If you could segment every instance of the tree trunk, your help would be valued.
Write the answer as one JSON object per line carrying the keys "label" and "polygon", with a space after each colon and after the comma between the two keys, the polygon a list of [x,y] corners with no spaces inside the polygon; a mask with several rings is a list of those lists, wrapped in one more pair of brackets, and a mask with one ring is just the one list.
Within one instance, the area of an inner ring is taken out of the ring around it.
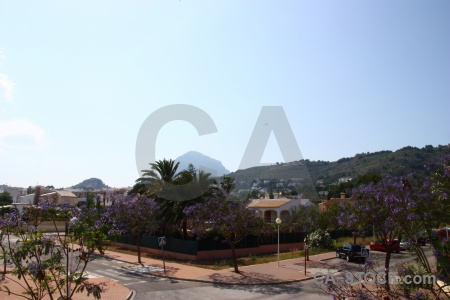
{"label": "tree trunk", "polygon": [[7,263],[6,249],[5,248],[3,245],[0,245],[1,248],[3,253],[3,267],[2,278],[4,279],[6,275]]}
{"label": "tree trunk", "polygon": [[233,262],[234,268],[234,272],[236,273],[240,273],[238,269],[237,259],[236,256],[235,247],[235,243],[230,243],[230,247],[231,249]]}
{"label": "tree trunk", "polygon": [[138,257],[138,263],[142,265],[141,258],[141,252],[140,245],[141,239],[141,235],[138,235],[136,238],[136,242]]}
{"label": "tree trunk", "polygon": [[41,188],[40,186],[36,186],[35,194],[34,197],[33,201],[33,205],[36,205],[37,206],[39,202],[39,198],[41,193]]}
{"label": "tree trunk", "polygon": [[183,239],[186,240],[187,238],[187,221],[185,218],[182,223]]}
{"label": "tree trunk", "polygon": [[385,287],[386,291],[390,292],[389,277],[389,269],[391,253],[391,250],[389,246],[388,246],[386,247],[385,247],[387,251],[386,250],[385,263],[385,281],[386,279]]}

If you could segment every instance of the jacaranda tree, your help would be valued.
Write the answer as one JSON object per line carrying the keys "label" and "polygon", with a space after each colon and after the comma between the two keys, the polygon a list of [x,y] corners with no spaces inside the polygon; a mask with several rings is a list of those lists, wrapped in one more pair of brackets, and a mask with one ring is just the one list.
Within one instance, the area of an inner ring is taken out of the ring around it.
{"label": "jacaranda tree", "polygon": [[392,241],[401,237],[402,231],[401,224],[409,222],[407,213],[408,207],[414,203],[414,200],[405,188],[403,180],[400,178],[386,177],[376,184],[361,185],[353,190],[352,195],[353,203],[349,206],[341,213],[340,218],[341,224],[349,228],[355,227],[362,228],[372,228],[374,231],[374,235],[386,249],[385,264],[384,262],[385,270],[386,290],[389,291],[389,272],[391,253],[394,252],[395,246]]}
{"label": "jacaranda tree", "polygon": [[228,199],[223,194],[207,199],[202,203],[195,204],[186,208],[185,213],[188,218],[192,220],[192,232],[196,234],[199,238],[205,234],[208,230],[216,231],[219,235],[223,237],[230,247],[233,260],[234,271],[239,274],[235,249],[237,243],[249,235],[258,233],[262,226],[262,220],[256,211],[248,208],[243,202]]}
{"label": "jacaranda tree", "polygon": [[138,262],[142,265],[141,256],[141,249],[140,249],[142,237],[145,235],[149,235],[153,233],[157,230],[159,225],[158,214],[159,206],[153,199],[137,194],[135,195],[129,195],[123,199],[116,200],[113,206],[109,207],[107,212],[111,226],[110,234],[117,235],[130,234],[135,238],[138,255]]}
{"label": "jacaranda tree", "polygon": [[[427,167],[429,172],[428,177],[420,177],[413,174],[399,178],[387,177],[375,184],[362,185],[353,190],[353,202],[350,206],[346,207],[340,217],[340,221],[343,225],[350,226],[358,225],[363,229],[369,229],[373,228],[375,237],[380,240],[386,249],[385,266],[385,276],[384,294],[394,294],[389,285],[389,266],[390,256],[393,249],[391,241],[395,239],[406,238],[411,243],[413,252],[417,259],[417,265],[405,265],[401,267],[398,274],[401,278],[407,275],[434,275],[448,285],[450,281],[450,242],[446,239],[433,234],[433,230],[445,225],[448,221],[450,208],[448,196],[450,184],[450,156],[446,156],[438,161],[429,163]],[[401,284],[396,286],[397,290],[401,291],[406,299],[412,299],[418,295],[431,295],[435,300],[445,294],[442,288],[432,284],[418,285]],[[428,259],[418,241],[418,235],[427,235],[434,250],[436,264]],[[353,286],[334,289],[336,298],[354,296],[344,293],[347,289],[366,294],[371,291],[355,291]],[[424,289],[429,291],[424,293]]]}
{"label": "jacaranda tree", "polygon": [[[430,190],[435,196],[435,201],[427,208],[432,211],[430,216],[434,221],[434,225],[439,226],[443,226],[450,223],[450,219],[449,215],[450,209],[450,155],[446,155],[439,160],[431,162],[428,166],[428,170],[430,174]],[[445,237],[441,237],[433,235],[431,238],[431,242],[434,248],[434,254],[436,258],[438,278],[450,286],[450,240]]]}
{"label": "jacaranda tree", "polygon": [[[4,281],[0,283],[0,292],[28,299],[72,299],[75,293],[86,291],[88,296],[92,294],[95,298],[99,299],[102,291],[102,286],[89,283],[85,270],[87,265],[91,260],[91,256],[96,250],[101,252],[106,242],[106,236],[95,232],[101,227],[100,223],[89,228],[90,235],[81,227],[76,235],[74,230],[69,230],[69,235],[57,226],[61,221],[70,227],[70,223],[85,219],[84,213],[78,209],[67,204],[59,205],[46,201],[40,201],[35,209],[41,211],[39,221],[49,221],[55,225],[52,234],[43,233],[35,224],[36,220],[30,220],[27,214],[16,211],[0,216],[0,230],[3,236],[2,245],[4,252],[4,258],[12,269],[11,273],[5,274]],[[23,293],[17,293],[8,289],[7,281],[15,282],[23,288]],[[78,242],[77,236],[83,236],[83,243]]]}

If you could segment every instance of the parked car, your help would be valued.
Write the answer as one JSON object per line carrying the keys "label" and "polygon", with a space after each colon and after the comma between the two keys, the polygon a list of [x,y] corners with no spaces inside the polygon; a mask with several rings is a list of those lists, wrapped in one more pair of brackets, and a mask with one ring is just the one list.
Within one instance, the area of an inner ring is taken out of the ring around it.
{"label": "parked car", "polygon": [[405,239],[401,241],[400,244],[400,250],[406,251],[407,250],[408,250],[412,248],[412,244],[407,240],[405,240]]}
{"label": "parked car", "polygon": [[357,259],[362,260],[360,261],[365,262],[365,257],[362,256],[362,249],[365,249],[365,247],[361,245],[357,244],[344,244],[343,246],[336,249],[336,258],[340,258],[344,257],[347,261],[351,261]]}
{"label": "parked car", "polygon": [[[380,243],[382,242],[378,240],[370,243],[370,246],[369,246],[371,250],[384,251],[386,251],[385,247]],[[390,241],[389,238],[387,241],[390,246],[391,246],[392,252],[400,253],[400,245],[398,241],[399,240],[394,240]]]}
{"label": "parked car", "polygon": [[446,228],[439,229],[437,232],[437,234],[440,238],[447,239],[450,237],[450,228],[448,227],[444,227]]}
{"label": "parked car", "polygon": [[419,236],[417,238],[417,243],[423,246],[425,246],[428,241],[429,240],[425,237]]}

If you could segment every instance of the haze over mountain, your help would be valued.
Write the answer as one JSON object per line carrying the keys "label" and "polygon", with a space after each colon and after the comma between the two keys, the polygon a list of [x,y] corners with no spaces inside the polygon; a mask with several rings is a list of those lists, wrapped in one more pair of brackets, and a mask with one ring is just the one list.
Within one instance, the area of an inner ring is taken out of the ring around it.
{"label": "haze over mountain", "polygon": [[220,161],[212,158],[201,153],[196,151],[190,151],[176,158],[175,161],[180,163],[178,169],[179,172],[188,168],[189,164],[192,164],[197,170],[201,170],[205,172],[211,173],[212,177],[219,177],[230,173],[230,171],[226,169]]}

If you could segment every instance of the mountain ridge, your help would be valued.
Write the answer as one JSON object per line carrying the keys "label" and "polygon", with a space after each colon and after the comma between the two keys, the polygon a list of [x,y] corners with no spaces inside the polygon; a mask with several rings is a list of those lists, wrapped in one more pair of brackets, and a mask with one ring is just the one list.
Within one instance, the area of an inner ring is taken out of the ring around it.
{"label": "mountain ridge", "polygon": [[[286,163],[278,163],[273,165],[254,167],[233,172],[228,175],[235,177],[236,189],[250,189],[256,180],[273,180],[286,181],[286,185],[301,186],[304,179],[310,177],[314,186],[318,184],[318,181],[325,186],[338,182],[340,180],[355,178],[373,172],[378,173],[382,176],[403,176],[412,173],[416,173],[420,175],[426,173],[425,165],[431,160],[436,160],[445,155],[450,154],[450,147],[440,145],[436,147],[428,145],[420,149],[416,147],[407,146],[395,151],[384,150],[371,153],[359,153],[352,157],[345,157],[333,162],[325,161],[311,161],[307,159]],[[309,186],[312,182],[303,182]]]}
{"label": "mountain ridge", "polygon": [[100,189],[108,187],[101,179],[95,178],[88,178],[90,179],[86,179],[81,182],[77,184],[72,186],[71,188],[78,189],[91,190]]}
{"label": "mountain ridge", "polygon": [[180,163],[178,169],[180,171],[187,169],[191,163],[197,170],[201,170],[205,172],[210,173],[212,177],[218,177],[229,174],[231,172],[223,166],[222,162],[218,160],[196,151],[190,151],[176,158],[175,161]]}

